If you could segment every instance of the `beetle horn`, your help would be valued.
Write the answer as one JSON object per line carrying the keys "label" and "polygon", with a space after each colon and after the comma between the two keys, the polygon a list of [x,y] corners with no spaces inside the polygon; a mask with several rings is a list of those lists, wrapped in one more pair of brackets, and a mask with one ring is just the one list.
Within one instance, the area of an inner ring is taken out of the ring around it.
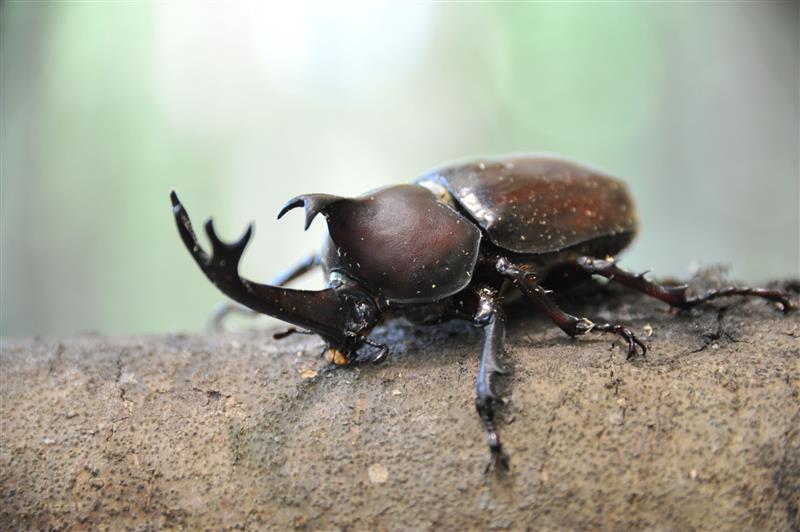
{"label": "beetle horn", "polygon": [[239,276],[238,267],[240,259],[252,235],[252,223],[240,239],[233,243],[222,242],[216,234],[211,219],[206,223],[205,228],[212,247],[212,252],[210,256],[201,247],[193,230],[189,216],[173,190],[171,198],[175,218],[180,236],[195,261],[212,283],[228,296],[249,308],[317,333],[331,345],[338,348],[352,348],[363,332],[371,328],[377,322],[375,305],[366,294],[354,287],[344,286],[315,291],[297,290],[255,283]]}
{"label": "beetle horn", "polygon": [[332,204],[345,199],[339,196],[324,194],[309,194],[297,196],[288,201],[281,209],[277,217],[279,219],[289,211],[297,207],[303,206],[305,210],[305,225],[304,230],[308,229],[316,215],[328,208]]}

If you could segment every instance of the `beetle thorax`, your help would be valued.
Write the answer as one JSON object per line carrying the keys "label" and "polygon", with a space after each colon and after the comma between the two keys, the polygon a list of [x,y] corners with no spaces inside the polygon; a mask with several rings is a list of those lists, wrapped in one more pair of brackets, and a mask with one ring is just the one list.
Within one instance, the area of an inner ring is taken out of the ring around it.
{"label": "beetle thorax", "polygon": [[343,199],[329,206],[325,211],[330,237],[323,251],[323,264],[330,275],[336,273],[356,282],[380,300],[395,303],[421,303],[439,300],[460,291],[470,282],[478,255],[481,236],[480,231],[471,221],[449,206],[441,202],[426,188],[416,185],[400,185],[375,191],[356,198]]}

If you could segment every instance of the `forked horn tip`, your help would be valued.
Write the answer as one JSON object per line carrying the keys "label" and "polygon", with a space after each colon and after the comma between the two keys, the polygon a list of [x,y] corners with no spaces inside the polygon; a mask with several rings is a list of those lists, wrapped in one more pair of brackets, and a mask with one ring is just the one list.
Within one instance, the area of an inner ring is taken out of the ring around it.
{"label": "forked horn tip", "polygon": [[251,222],[247,227],[241,238],[233,245],[238,248],[243,248],[249,241],[254,231],[254,223]]}
{"label": "forked horn tip", "polygon": [[207,235],[212,242],[220,242],[220,241],[217,235],[214,227],[212,218],[208,218],[205,223],[204,226]]}
{"label": "forked horn tip", "polygon": [[235,250],[241,253],[251,238],[254,231],[254,224],[250,223],[241,237],[236,241],[232,243],[222,241],[218,236],[214,228],[213,219],[209,218],[205,223],[205,231],[215,251],[221,253],[225,250]]}
{"label": "forked horn tip", "polygon": [[302,196],[298,196],[291,199],[282,207],[277,216],[277,219],[281,219],[287,212],[297,207],[303,206],[306,200]]}
{"label": "forked horn tip", "polygon": [[185,211],[186,212],[184,207],[180,201],[174,189],[170,193],[170,197],[171,201],[173,214],[177,217],[183,213],[186,217]]}
{"label": "forked horn tip", "polygon": [[342,197],[325,194],[305,194],[293,198],[286,203],[279,213],[278,218],[281,218],[286,212],[297,207],[303,206],[305,210],[305,222],[304,227],[306,231],[309,228],[314,218],[321,212],[326,211],[331,205],[344,199]]}

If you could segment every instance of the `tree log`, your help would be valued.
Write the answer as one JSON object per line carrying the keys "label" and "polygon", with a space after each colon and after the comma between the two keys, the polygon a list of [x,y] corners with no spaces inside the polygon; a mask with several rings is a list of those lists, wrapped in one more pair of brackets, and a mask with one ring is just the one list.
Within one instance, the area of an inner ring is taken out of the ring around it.
{"label": "tree log", "polygon": [[796,529],[800,528],[800,313],[781,314],[771,302],[733,298],[689,312],[674,313],[661,303],[609,285],[593,284],[560,298],[564,308],[595,320],[618,321],[631,327],[650,348],[646,358],[627,362],[623,344],[612,335],[591,335],[573,340],[522,304],[512,308],[503,363],[510,372],[498,380],[505,402],[498,425],[511,459],[511,472],[506,477],[484,473],[490,458],[474,404],[474,383],[480,354],[481,331],[459,321],[428,327],[390,323],[375,330],[374,339],[392,346],[392,355],[381,365],[365,363],[333,368],[318,356],[323,344],[316,337],[298,336],[273,341],[270,331],[106,339],[98,336],[4,341],[2,351],[0,462],[0,527],[11,529],[120,528],[371,529]]}

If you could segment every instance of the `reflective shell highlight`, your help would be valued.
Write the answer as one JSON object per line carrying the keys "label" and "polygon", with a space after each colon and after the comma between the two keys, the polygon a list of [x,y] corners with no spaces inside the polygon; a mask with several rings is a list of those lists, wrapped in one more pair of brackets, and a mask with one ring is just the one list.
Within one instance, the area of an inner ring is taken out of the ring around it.
{"label": "reflective shell highlight", "polygon": [[[444,187],[463,210],[483,228],[491,242],[504,249],[517,253],[540,254],[558,251],[586,242],[605,237],[618,237],[613,239],[621,250],[634,238],[638,224],[635,207],[626,185],[613,177],[566,160],[551,156],[520,155],[498,159],[484,159],[446,166],[431,172],[419,179],[418,183],[431,188]],[[608,250],[611,255],[620,249]]]}

